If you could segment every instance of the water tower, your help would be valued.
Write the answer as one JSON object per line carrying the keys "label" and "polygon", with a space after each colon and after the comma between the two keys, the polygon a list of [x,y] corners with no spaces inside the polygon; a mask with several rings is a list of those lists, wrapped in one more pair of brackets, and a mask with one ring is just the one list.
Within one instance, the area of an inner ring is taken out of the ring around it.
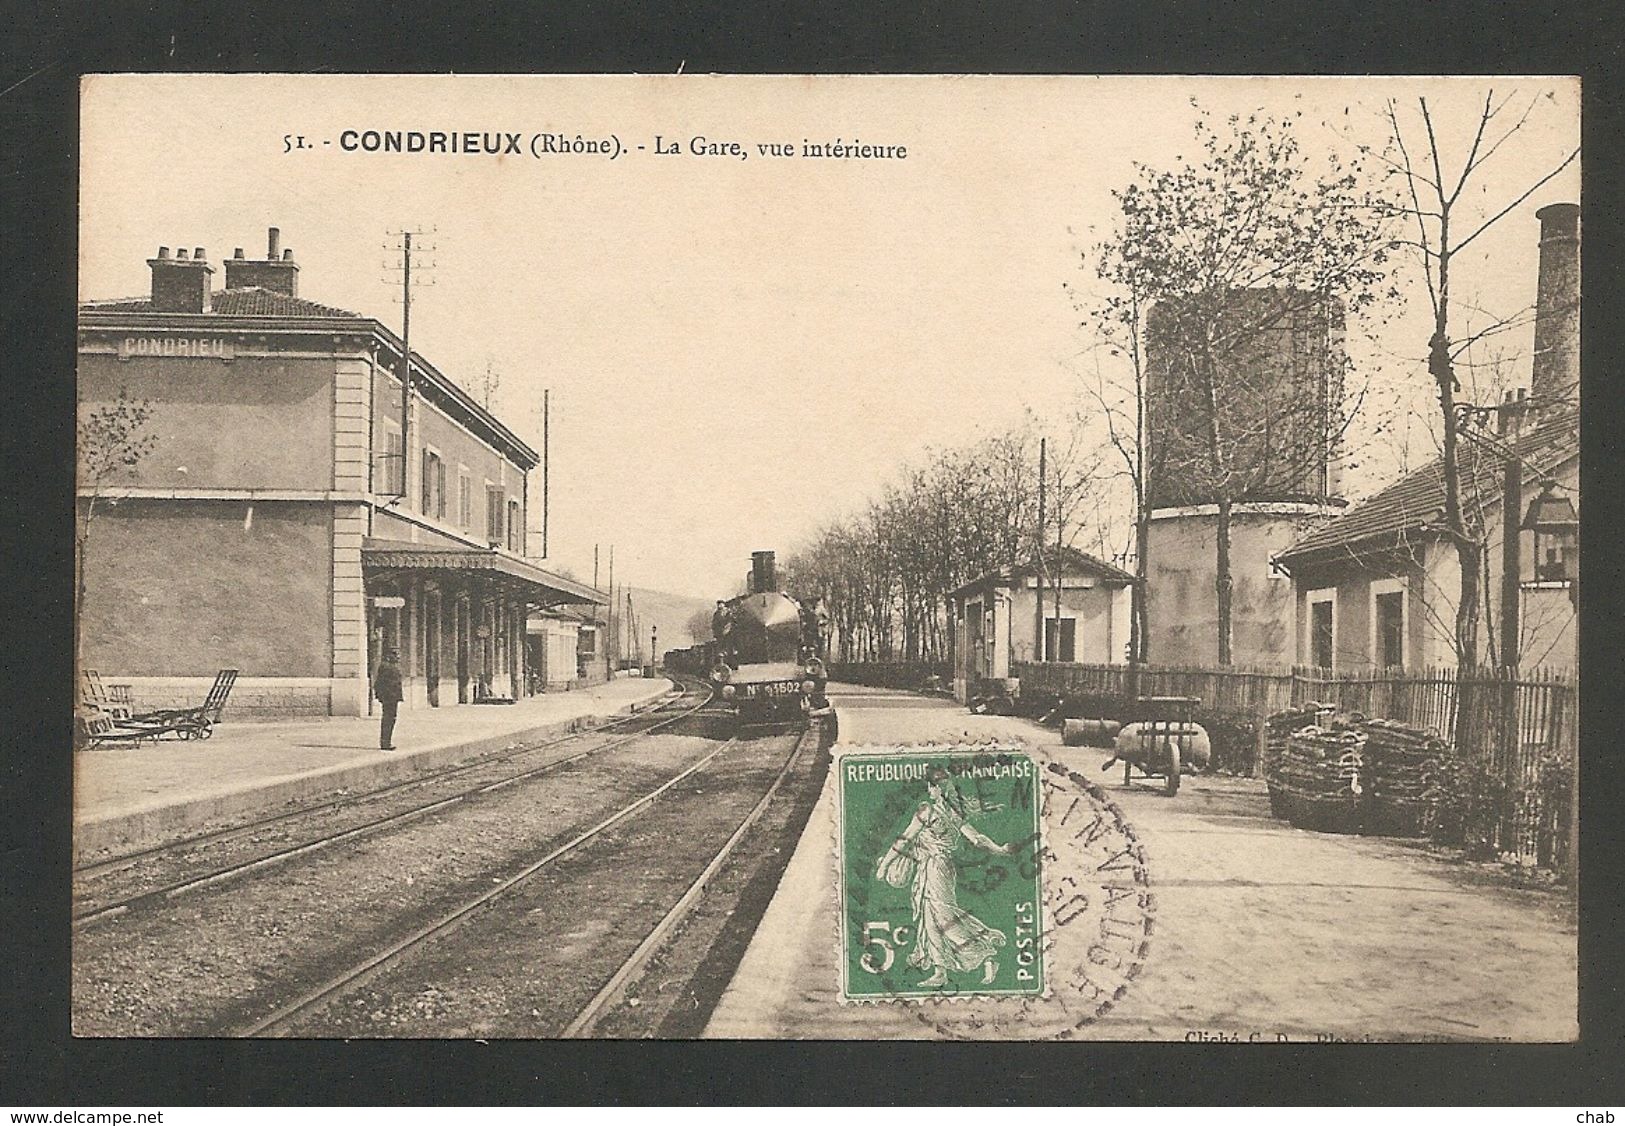
{"label": "water tower", "polygon": [[1341,508],[1338,449],[1345,357],[1342,303],[1299,290],[1259,287],[1163,301],[1151,308],[1147,321],[1148,496],[1152,510],[1149,540],[1148,609],[1153,661],[1211,664],[1217,660],[1216,533],[1218,499],[1231,497],[1232,657],[1235,664],[1290,665],[1295,655],[1292,595],[1288,579],[1273,572],[1268,560],[1291,543],[1310,520]]}

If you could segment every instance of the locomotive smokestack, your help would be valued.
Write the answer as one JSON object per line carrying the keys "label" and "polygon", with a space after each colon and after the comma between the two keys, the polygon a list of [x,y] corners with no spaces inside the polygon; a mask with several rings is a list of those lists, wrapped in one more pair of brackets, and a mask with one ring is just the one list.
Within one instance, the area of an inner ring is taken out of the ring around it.
{"label": "locomotive smokestack", "polygon": [[754,593],[770,592],[777,589],[775,555],[774,551],[758,551],[752,553],[752,587]]}

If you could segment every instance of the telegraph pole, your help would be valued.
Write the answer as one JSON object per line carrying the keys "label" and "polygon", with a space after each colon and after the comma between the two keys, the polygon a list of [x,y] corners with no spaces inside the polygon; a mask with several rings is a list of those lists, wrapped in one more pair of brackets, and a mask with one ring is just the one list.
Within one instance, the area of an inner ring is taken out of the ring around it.
{"label": "telegraph pole", "polygon": [[543,486],[542,521],[542,556],[545,560],[548,556],[549,486],[549,451],[550,389],[544,389],[543,412],[543,451],[542,464]]}
{"label": "telegraph pole", "polygon": [[[401,256],[403,317],[402,321],[401,418],[401,472],[399,496],[404,499],[409,495],[410,410],[412,381],[412,355],[410,341],[410,323],[413,258],[413,237],[427,232],[404,229],[388,233],[401,236],[402,241],[399,246],[387,248],[398,252]],[[398,268],[392,263],[385,263],[387,269]],[[420,252],[426,248],[418,247]]]}
{"label": "telegraph pole", "polygon": [[407,485],[410,443],[409,438],[411,384],[412,380],[410,336],[412,232],[407,230],[403,235],[403,361],[401,420],[402,442],[402,496],[410,495]]}
{"label": "telegraph pole", "polygon": [[1035,638],[1036,658],[1041,662],[1048,659],[1046,633],[1043,609],[1043,587],[1047,572],[1043,562],[1046,521],[1047,438],[1041,438],[1040,445],[1037,553],[1037,573],[1035,577]]}
{"label": "telegraph pole", "polygon": [[[1507,668],[1516,668],[1519,663],[1521,553],[1519,522],[1522,516],[1522,462],[1511,456],[1503,461],[1502,538],[1502,612],[1501,665]],[[1520,387],[1515,395],[1507,391],[1499,412],[1500,438],[1516,453],[1527,402]]]}

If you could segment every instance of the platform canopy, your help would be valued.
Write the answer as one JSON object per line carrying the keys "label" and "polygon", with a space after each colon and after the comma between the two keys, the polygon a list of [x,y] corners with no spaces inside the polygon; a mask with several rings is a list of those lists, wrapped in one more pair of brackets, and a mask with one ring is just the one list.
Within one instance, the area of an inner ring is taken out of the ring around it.
{"label": "platform canopy", "polygon": [[512,555],[494,550],[451,544],[427,544],[372,538],[363,539],[362,554],[363,570],[369,578],[417,577],[424,578],[455,578],[486,577],[540,607],[574,604],[607,604],[608,596],[594,588],[553,573]]}

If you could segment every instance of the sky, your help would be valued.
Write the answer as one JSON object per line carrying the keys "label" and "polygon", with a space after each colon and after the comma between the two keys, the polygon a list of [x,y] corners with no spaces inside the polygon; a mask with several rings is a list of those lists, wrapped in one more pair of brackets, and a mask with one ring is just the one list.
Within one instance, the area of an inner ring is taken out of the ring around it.
{"label": "sky", "polygon": [[[1087,253],[1113,229],[1114,191],[1132,180],[1136,161],[1163,168],[1195,153],[1193,98],[1213,114],[1300,113],[1298,135],[1311,155],[1384,143],[1383,103],[1397,98],[1417,129],[1416,98],[1427,97],[1445,163],[1460,162],[1486,90],[1534,105],[1527,122],[1475,179],[1461,206],[1488,219],[1579,145],[1579,81],[1553,78],[1341,79],[1078,77],[361,76],[141,75],[85,78],[82,115],[80,295],[86,301],[144,294],[157,246],[204,247],[216,267],[238,247],[259,258],[273,224],[300,266],[300,295],[401,326],[395,231],[423,230],[412,311],[412,346],[477,397],[488,366],[500,379],[491,410],[540,450],[542,390],[551,392],[549,563],[590,581],[595,547],[614,545],[617,581],[709,598],[733,594],[756,548],[790,553],[936,448],[960,444],[1033,416],[1060,430],[1088,402],[1079,395],[1103,362],[1079,311],[1099,294]],[[1419,272],[1407,267],[1395,276],[1402,295],[1350,336],[1358,383],[1366,389],[1349,492],[1357,496],[1432,455],[1423,363],[1431,316]],[[1475,241],[1456,266],[1462,304],[1507,317],[1534,302],[1539,206],[1579,198],[1578,160]],[[347,152],[345,130],[518,133],[519,154]],[[766,156],[758,144],[904,145],[903,160]],[[1527,382],[1531,327],[1492,341],[1503,353],[1503,378]],[[543,152],[537,134],[616,142],[619,156]],[[691,152],[694,139],[741,146],[747,158]]]}

